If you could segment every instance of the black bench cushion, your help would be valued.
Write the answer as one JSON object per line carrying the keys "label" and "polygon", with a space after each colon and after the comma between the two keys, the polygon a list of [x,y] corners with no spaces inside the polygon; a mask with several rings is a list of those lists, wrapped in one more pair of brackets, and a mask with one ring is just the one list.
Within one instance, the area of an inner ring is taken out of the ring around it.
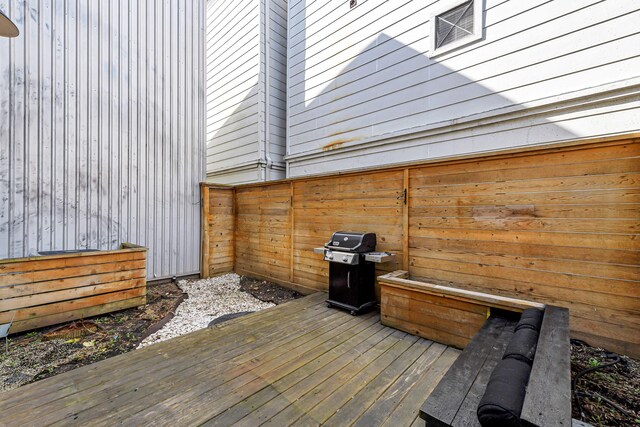
{"label": "black bench cushion", "polygon": [[532,365],[534,358],[539,334],[536,330],[528,328],[522,328],[515,331],[508,344],[502,359],[517,359],[527,363],[528,365]]}
{"label": "black bench cushion", "polygon": [[515,330],[517,331],[521,329],[533,329],[539,333],[542,322],[544,311],[539,309],[533,308],[528,309],[524,310],[519,321],[516,326]]}
{"label": "black bench cushion", "polygon": [[526,392],[526,388],[531,369],[529,364],[518,359],[503,359],[498,364],[491,375],[484,394],[478,406],[477,415],[481,425],[485,427],[490,426],[520,426],[520,416]]}

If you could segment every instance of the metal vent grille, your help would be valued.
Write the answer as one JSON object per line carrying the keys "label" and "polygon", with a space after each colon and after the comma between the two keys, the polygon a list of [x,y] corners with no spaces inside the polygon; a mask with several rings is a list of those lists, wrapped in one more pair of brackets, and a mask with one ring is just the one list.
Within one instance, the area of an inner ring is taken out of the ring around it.
{"label": "metal vent grille", "polygon": [[446,12],[436,16],[436,29],[435,33],[436,37],[435,46],[437,48],[444,46],[467,36],[473,34],[474,13],[473,0],[460,4],[460,5]]}

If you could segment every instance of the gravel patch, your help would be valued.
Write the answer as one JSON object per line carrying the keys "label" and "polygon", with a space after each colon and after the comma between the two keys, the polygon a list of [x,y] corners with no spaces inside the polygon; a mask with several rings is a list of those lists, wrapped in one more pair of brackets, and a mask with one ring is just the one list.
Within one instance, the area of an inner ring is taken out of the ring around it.
{"label": "gravel patch", "polygon": [[211,278],[198,280],[182,280],[177,285],[189,296],[177,309],[175,317],[160,330],[148,337],[140,343],[139,348],[192,332],[207,327],[212,320],[224,315],[234,313],[260,310],[274,306],[274,304],[261,301],[248,293],[242,291],[240,285],[240,276],[234,273]]}

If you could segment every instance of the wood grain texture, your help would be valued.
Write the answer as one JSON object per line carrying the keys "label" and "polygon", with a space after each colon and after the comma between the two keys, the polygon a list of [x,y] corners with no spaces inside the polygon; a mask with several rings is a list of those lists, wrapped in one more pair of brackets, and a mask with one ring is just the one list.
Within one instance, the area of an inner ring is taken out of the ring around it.
{"label": "wood grain texture", "polygon": [[452,164],[436,164],[410,169],[410,270],[412,276],[442,284],[463,285],[470,289],[570,308],[572,335],[597,345],[638,357],[640,353],[640,207],[637,200],[640,195],[640,143],[636,138],[613,143],[589,145],[562,150]]}
{"label": "wood grain texture", "polygon": [[20,393],[11,393],[0,399],[0,410],[6,424],[101,425],[271,425],[276,426],[318,424],[337,415],[325,425],[410,425],[417,419],[419,406],[460,354],[458,350],[382,326],[376,313],[354,316],[325,306],[326,293],[317,293],[306,297],[129,353],[58,375],[24,387]]}
{"label": "wood grain texture", "polygon": [[146,248],[127,245],[125,249],[101,252],[89,252],[3,260],[0,270],[0,323],[5,323],[14,318],[10,332],[15,333],[146,304]]}
{"label": "wood grain texture", "polygon": [[[333,232],[339,230],[376,232],[379,250],[397,253],[397,262],[379,265],[378,276],[405,267],[412,277],[437,284],[566,307],[571,311],[571,336],[640,358],[640,138],[621,138],[576,145],[427,163],[401,167],[241,186],[237,187],[238,214],[235,229],[238,269],[283,282],[295,283],[311,289],[327,289],[328,265],[311,249],[323,245]],[[407,187],[407,205],[404,205],[403,189]],[[221,269],[229,268],[231,260],[227,258]]]}
{"label": "wood grain texture", "polygon": [[501,318],[491,316],[483,325],[480,331],[474,337],[430,395],[426,398],[420,410],[420,416],[430,425],[452,425],[469,392],[473,386],[476,378],[489,358],[494,353],[503,351],[509,339],[509,335],[505,333],[505,327],[512,331],[514,325]]}
{"label": "wood grain texture", "polygon": [[290,277],[291,239],[291,208],[292,200],[290,183],[266,187],[248,188],[237,188],[236,193],[236,238],[235,247],[236,255],[235,262],[237,271],[245,271],[278,280],[289,281]]}
{"label": "wood grain texture", "polygon": [[202,266],[201,277],[207,277],[233,271],[234,267],[235,215],[234,203],[235,205],[234,189],[230,187],[223,187],[209,186],[205,184],[201,188],[203,200],[208,200],[208,208],[203,207],[203,225]]}
{"label": "wood grain texture", "polygon": [[550,306],[545,309],[545,314],[542,323],[534,360],[521,415],[524,426],[539,426],[562,427],[571,425],[571,382],[570,361],[569,312],[563,308]]}

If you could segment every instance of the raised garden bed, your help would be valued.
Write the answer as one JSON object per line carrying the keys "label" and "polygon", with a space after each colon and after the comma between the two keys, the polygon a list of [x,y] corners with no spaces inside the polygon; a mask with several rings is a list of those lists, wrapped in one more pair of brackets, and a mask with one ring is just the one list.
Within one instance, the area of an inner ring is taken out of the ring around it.
{"label": "raised garden bed", "polygon": [[381,322],[385,325],[428,339],[463,349],[480,329],[490,314],[492,308],[517,312],[522,311],[527,308],[544,308],[543,304],[512,298],[471,291],[464,289],[437,285],[410,279],[408,272],[400,270],[378,277],[381,295]]}
{"label": "raised garden bed", "polygon": [[0,324],[14,321],[9,332],[16,333],[143,305],[146,303],[146,248],[124,243],[121,249],[110,251],[86,251],[71,253],[64,253],[24,258],[0,260]]}

